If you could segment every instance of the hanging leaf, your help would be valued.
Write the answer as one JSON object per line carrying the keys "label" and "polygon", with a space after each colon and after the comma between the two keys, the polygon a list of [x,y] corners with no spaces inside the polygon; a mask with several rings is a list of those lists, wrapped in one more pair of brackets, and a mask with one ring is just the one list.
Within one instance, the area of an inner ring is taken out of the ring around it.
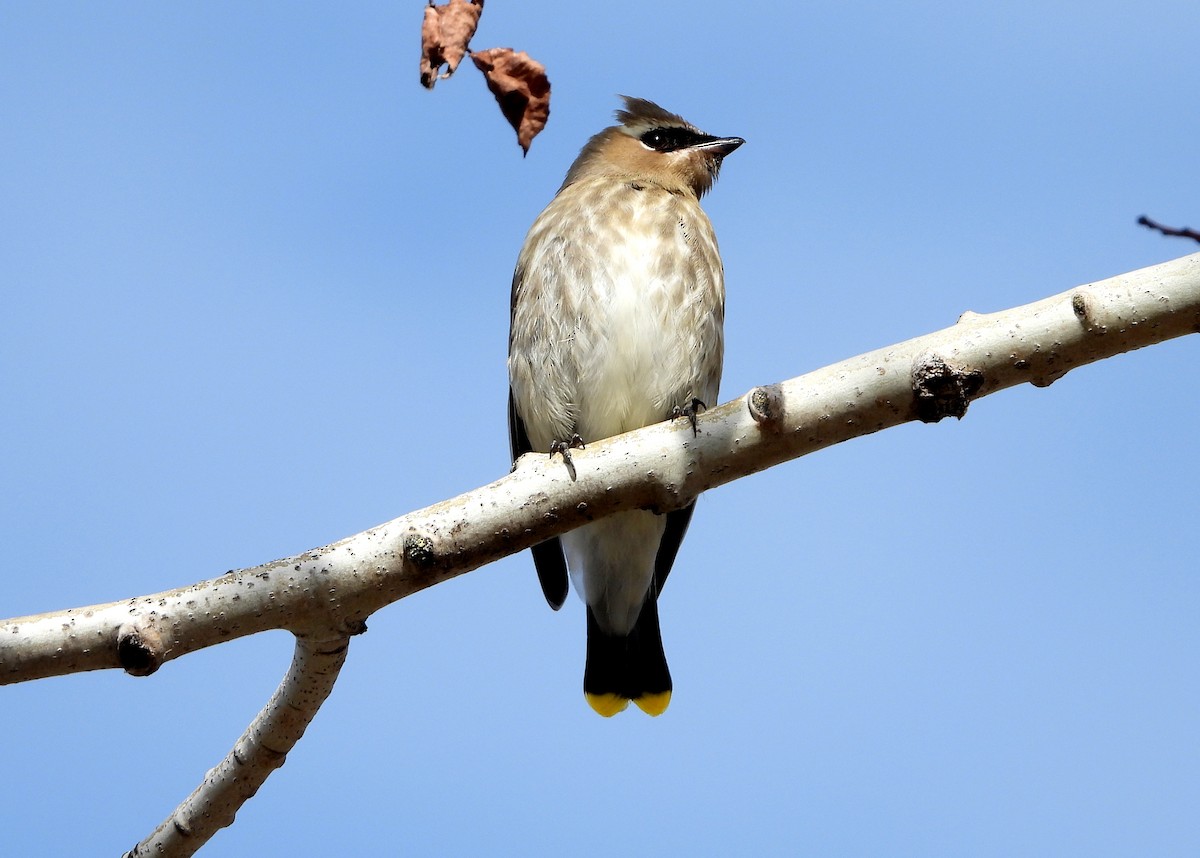
{"label": "hanging leaf", "polygon": [[[431,3],[425,9],[422,31],[422,52],[420,64],[420,81],[425,88],[432,89],[439,78],[447,78],[454,73],[467,51],[470,40],[474,36],[485,1],[451,0],[449,4],[438,6]],[[439,72],[443,63],[447,68],[444,74]]]}
{"label": "hanging leaf", "polygon": [[544,127],[549,115],[550,85],[543,65],[529,57],[525,52],[516,52],[509,48],[496,48],[472,53],[471,57],[477,68],[484,73],[488,87],[497,101],[503,114],[517,133],[518,141],[526,154],[533,139]]}

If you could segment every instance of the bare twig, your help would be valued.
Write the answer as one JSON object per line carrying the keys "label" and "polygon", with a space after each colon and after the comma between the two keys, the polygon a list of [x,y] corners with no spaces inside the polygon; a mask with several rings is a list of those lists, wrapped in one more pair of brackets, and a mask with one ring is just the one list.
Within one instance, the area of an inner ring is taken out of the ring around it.
{"label": "bare twig", "polygon": [[1180,237],[1189,238],[1200,242],[1200,232],[1186,227],[1180,228],[1173,228],[1161,224],[1143,215],[1138,218],[1137,223],[1144,226],[1157,231],[1165,236],[1172,237]]}

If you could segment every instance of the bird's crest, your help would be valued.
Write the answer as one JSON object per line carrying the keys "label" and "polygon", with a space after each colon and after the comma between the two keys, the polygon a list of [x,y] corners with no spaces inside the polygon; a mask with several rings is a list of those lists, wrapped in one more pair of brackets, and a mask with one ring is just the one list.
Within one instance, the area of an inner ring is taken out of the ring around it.
{"label": "bird's crest", "polygon": [[621,95],[626,109],[616,111],[615,115],[618,121],[632,132],[634,136],[639,136],[641,132],[657,127],[679,127],[699,132],[698,130],[680,116],[670,112],[649,100]]}

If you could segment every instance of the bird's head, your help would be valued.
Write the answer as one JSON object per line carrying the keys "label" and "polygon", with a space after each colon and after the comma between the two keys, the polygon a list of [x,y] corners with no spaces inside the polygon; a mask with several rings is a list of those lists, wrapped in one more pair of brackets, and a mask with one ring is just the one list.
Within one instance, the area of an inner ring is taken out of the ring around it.
{"label": "bird's head", "polygon": [[741,145],[745,140],[737,137],[716,137],[701,131],[683,119],[644,99],[622,97],[626,108],[615,113],[620,124],[606,129],[589,140],[570,169],[563,187],[588,178],[607,177],[628,181],[654,184],[676,193],[692,193],[698,198],[710,189],[718,174],[723,158]]}

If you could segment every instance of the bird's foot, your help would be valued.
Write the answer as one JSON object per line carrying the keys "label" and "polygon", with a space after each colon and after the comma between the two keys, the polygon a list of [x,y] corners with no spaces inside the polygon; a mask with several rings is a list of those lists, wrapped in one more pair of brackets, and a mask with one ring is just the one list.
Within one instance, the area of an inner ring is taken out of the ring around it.
{"label": "bird's foot", "polygon": [[552,458],[556,453],[561,455],[572,481],[576,480],[576,472],[570,450],[575,449],[585,449],[584,441],[578,433],[574,433],[567,441],[557,440],[552,441],[550,447],[549,454]]}
{"label": "bird's foot", "polygon": [[684,406],[675,406],[672,410],[671,415],[671,419],[678,419],[685,416],[688,419],[692,429],[694,437],[699,434],[697,419],[699,413],[707,409],[706,404],[699,399],[693,397],[688,405]]}

